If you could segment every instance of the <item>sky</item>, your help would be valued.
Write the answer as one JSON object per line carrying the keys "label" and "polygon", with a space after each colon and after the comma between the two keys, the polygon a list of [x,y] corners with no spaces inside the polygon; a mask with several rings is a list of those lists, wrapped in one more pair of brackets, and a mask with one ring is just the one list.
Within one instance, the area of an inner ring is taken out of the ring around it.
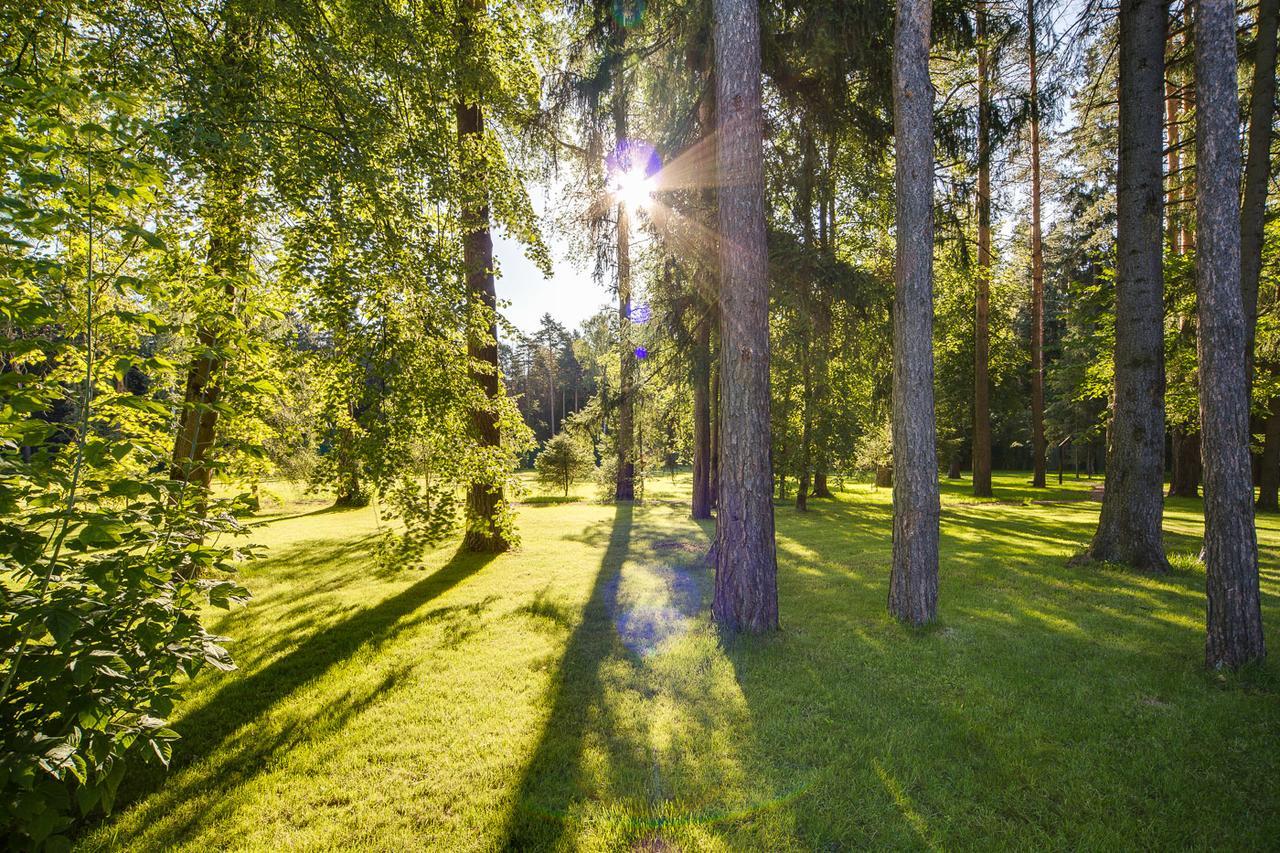
{"label": "sky", "polygon": [[[611,302],[611,295],[603,284],[596,284],[589,266],[580,266],[571,259],[568,242],[554,228],[546,226],[543,235],[551,252],[553,267],[551,279],[545,278],[536,265],[527,258],[520,243],[499,232],[494,234],[494,248],[499,274],[496,285],[499,300],[509,303],[505,311],[507,319],[527,334],[537,329],[542,314],[549,313],[568,329],[572,329]],[[530,187],[531,202],[541,221],[546,222],[545,211],[547,192],[541,187]]]}

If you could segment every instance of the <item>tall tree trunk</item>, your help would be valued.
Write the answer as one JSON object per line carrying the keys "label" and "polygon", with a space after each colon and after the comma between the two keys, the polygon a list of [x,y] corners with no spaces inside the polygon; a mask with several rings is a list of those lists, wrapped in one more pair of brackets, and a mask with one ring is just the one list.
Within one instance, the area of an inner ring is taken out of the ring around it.
{"label": "tall tree trunk", "polygon": [[1044,332],[1044,276],[1041,223],[1040,107],[1038,97],[1037,32],[1034,0],[1027,0],[1027,13],[1031,120],[1030,126],[1032,186],[1031,208],[1032,212],[1031,244],[1032,260],[1032,309],[1031,313],[1032,397],[1031,403],[1032,425],[1033,487],[1043,488],[1046,484],[1046,444],[1044,424],[1044,365],[1043,354]]}
{"label": "tall tree trunk", "polygon": [[1239,201],[1240,158],[1237,133],[1238,104],[1234,0],[1199,0],[1195,21],[1195,52],[1197,104],[1196,163],[1197,292],[1199,308],[1199,365],[1202,444],[1205,487],[1205,556],[1207,599],[1206,663],[1211,669],[1234,668],[1265,656],[1261,617],[1257,549],[1248,448],[1249,405],[1245,355],[1246,321],[1240,278],[1241,239]]}
{"label": "tall tree trunk", "polygon": [[[480,104],[460,101],[455,106],[456,127],[466,183],[468,189],[461,215],[463,230],[463,255],[469,312],[467,344],[471,379],[484,393],[487,404],[473,408],[470,413],[472,433],[480,446],[493,452],[502,446],[496,402],[500,394],[500,375],[497,340],[497,304],[489,207],[487,201],[485,165],[482,149],[484,123]],[[465,515],[464,549],[472,552],[499,553],[510,549],[514,543],[509,509],[501,484],[490,480],[475,480],[468,485]],[[461,25],[465,34],[474,28],[473,17],[483,12],[482,0],[472,0],[465,8]]]}
{"label": "tall tree trunk", "polygon": [[[1246,346],[1247,374],[1251,387],[1255,371],[1257,306],[1267,198],[1270,178],[1271,131],[1276,93],[1277,27],[1280,0],[1262,0],[1259,4],[1248,135],[1249,145],[1244,177],[1244,195],[1241,213],[1241,281],[1246,319]],[[1269,403],[1264,429],[1264,442],[1258,474],[1259,491],[1257,509],[1270,512],[1280,511],[1280,398],[1273,398]],[[1264,368],[1273,376],[1280,371],[1280,365],[1268,364]]]}
{"label": "tall tree trunk", "polygon": [[978,239],[978,266],[976,280],[974,348],[974,418],[972,460],[973,474],[972,483],[974,496],[992,496],[989,362],[989,307],[992,257],[991,250],[991,191],[990,187],[991,127],[990,57],[987,42],[987,12],[984,0],[978,4],[977,19],[978,59],[978,179],[977,193]]}
{"label": "tall tree trunk", "polygon": [[[183,401],[173,453],[171,479],[207,488],[211,485],[212,469],[208,456],[215,442],[220,392],[218,377],[225,361],[219,350],[222,342],[214,329],[204,324],[196,332],[202,353],[193,359],[188,368]],[[228,180],[214,179],[210,181],[212,198],[206,204],[206,222],[210,233],[207,260],[210,271],[224,282],[222,286],[228,305],[237,300],[237,284],[249,270],[249,236],[243,217],[244,191],[237,178],[233,177]]]}
{"label": "tall tree trunk", "polygon": [[[802,285],[800,304],[802,315],[799,319],[802,381],[801,408],[800,466],[795,506],[798,511],[806,511],[812,476],[812,449],[815,408],[812,356],[814,331],[813,293],[814,285],[806,280]],[[803,155],[799,180],[797,211],[805,253],[812,253],[815,249],[813,218],[813,187],[816,165],[816,149],[811,135],[806,132],[803,137]]]}
{"label": "tall tree trunk", "polygon": [[1165,424],[1164,403],[1165,381],[1163,327],[1164,310],[1161,242],[1163,49],[1166,17],[1161,0],[1121,0],[1120,8],[1119,162],[1117,248],[1115,380],[1104,496],[1098,527],[1087,554],[1093,559],[1127,564],[1142,571],[1163,572],[1168,570],[1162,539]]}
{"label": "tall tree trunk", "polygon": [[711,456],[710,317],[704,315],[698,322],[694,347],[692,372],[694,435],[692,517],[696,519],[711,519]]}
{"label": "tall tree trunk", "polygon": [[[632,350],[630,330],[631,322],[630,215],[624,200],[619,200],[617,207],[617,258],[620,380],[620,392],[616,439],[617,454],[615,500],[622,501],[635,500],[634,425],[634,376],[636,356]],[[613,102],[616,148],[618,155],[618,168],[630,168],[629,142],[627,138],[627,100],[623,82],[618,80]]]}
{"label": "tall tree trunk", "polygon": [[938,593],[939,493],[936,448],[932,335],[933,303],[933,90],[929,75],[931,0],[898,0],[895,16],[893,71],[896,203],[896,254],[893,317],[892,424],[894,461],[893,500],[894,522],[892,563],[888,607],[895,618],[917,626],[935,620]]}
{"label": "tall tree trunk", "polygon": [[[713,260],[701,269],[694,280],[701,283],[694,300],[701,310],[694,347],[694,481],[691,516],[696,519],[710,519],[715,503],[717,452],[716,440],[718,409],[715,400],[718,377],[714,371],[714,357],[712,341],[718,303],[718,275]],[[698,104],[699,128],[703,144],[709,147],[713,159],[716,134],[714,92],[714,77],[711,58],[703,53],[697,71],[707,82],[708,89]],[[703,186],[700,195],[699,218],[710,234],[715,232],[716,197],[714,187]]]}
{"label": "tall tree trunk", "polygon": [[773,510],[771,499],[769,388],[768,262],[764,202],[759,6],[752,0],[713,0],[719,183],[721,381],[723,441],[719,474],[713,617],[727,631],[765,632],[778,628],[777,576]]}
{"label": "tall tree trunk", "polygon": [[1240,272],[1246,328],[1245,351],[1250,382],[1252,378],[1256,333],[1258,295],[1264,237],[1265,213],[1271,169],[1271,137],[1276,93],[1277,49],[1277,25],[1280,14],[1280,0],[1260,0],[1259,6],[1248,135],[1248,153],[1244,174],[1244,191],[1240,217]]}
{"label": "tall tree trunk", "polygon": [[720,390],[719,346],[713,348],[711,363],[711,442],[709,492],[712,509],[717,509],[721,463],[721,457],[723,449],[722,434],[722,416]]}
{"label": "tall tree trunk", "polygon": [[823,499],[835,498],[828,485],[830,431],[830,365],[831,351],[832,307],[829,297],[820,295],[816,305],[814,325],[814,344],[816,348],[816,358],[814,366],[814,467],[812,497]]}
{"label": "tall tree trunk", "polygon": [[[254,165],[239,140],[254,107],[254,90],[259,69],[256,59],[258,33],[245,16],[229,8],[222,11],[223,35],[217,70],[221,83],[214,101],[205,107],[216,111],[225,130],[213,146],[201,215],[208,233],[207,264],[214,277],[220,279],[228,307],[236,305],[239,284],[250,272],[250,255],[254,230],[245,213],[247,191],[253,180]],[[189,364],[172,457],[171,478],[208,489],[212,475],[209,454],[215,444],[220,392],[218,379],[224,363],[223,338],[219,330],[204,324],[196,331],[201,353]]]}

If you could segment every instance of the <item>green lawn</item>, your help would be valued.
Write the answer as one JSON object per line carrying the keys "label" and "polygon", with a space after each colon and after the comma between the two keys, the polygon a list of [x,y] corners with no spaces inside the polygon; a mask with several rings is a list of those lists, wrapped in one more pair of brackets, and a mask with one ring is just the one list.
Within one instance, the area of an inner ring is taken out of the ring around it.
{"label": "green lawn", "polygon": [[1226,679],[1202,671],[1203,576],[1196,562],[1199,503],[1170,501],[1165,528],[1176,571],[1160,579],[1065,563],[1091,534],[1099,504],[1086,500],[1088,480],[1037,494],[1024,474],[997,475],[997,502],[973,502],[963,483],[944,485],[940,625],[922,633],[901,628],[885,615],[890,538],[889,490],[854,483],[834,501],[812,501],[809,514],[777,507],[782,633],[764,641],[721,642],[709,623],[710,583],[703,560],[712,527],[687,518],[688,475],[653,480],[645,504],[554,503],[521,507],[522,550],[492,560],[439,549],[424,570],[390,568],[378,559],[375,511],[332,511],[290,495],[254,533],[271,555],[245,572],[255,602],[216,621],[216,630],[233,637],[239,672],[201,675],[178,714],[174,767],[168,775],[139,772],[126,780],[126,807],[81,841],[85,849],[496,849],[749,850],[883,848],[1267,848],[1280,838],[1280,518],[1261,519],[1265,617],[1275,652],[1266,667]]}

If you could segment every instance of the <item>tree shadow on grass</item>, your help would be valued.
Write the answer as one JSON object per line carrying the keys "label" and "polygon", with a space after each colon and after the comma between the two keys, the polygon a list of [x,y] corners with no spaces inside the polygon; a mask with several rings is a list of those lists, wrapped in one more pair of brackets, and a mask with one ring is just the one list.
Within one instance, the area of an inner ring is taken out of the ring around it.
{"label": "tree shadow on grass", "polygon": [[[1067,567],[1062,558],[1072,542],[1091,535],[1097,514],[1080,509],[1049,512],[977,505],[944,507],[940,625],[923,633],[902,629],[886,616],[888,554],[862,557],[889,534],[851,520],[843,534],[812,519],[779,514],[780,590],[784,631],[776,641],[744,643],[729,650],[761,744],[777,764],[816,775],[815,794],[792,805],[798,835],[806,847],[832,849],[967,846],[982,838],[982,846],[1127,846],[1139,835],[1160,847],[1194,846],[1202,833],[1256,845],[1280,819],[1273,799],[1262,793],[1275,777],[1276,755],[1260,747],[1275,730],[1274,702],[1280,679],[1274,664],[1250,677],[1244,690],[1228,690],[1201,671],[1203,572],[1190,568],[1154,578],[1104,566]],[[1195,547],[1194,529],[1165,530],[1170,551]],[[829,522],[864,512],[855,504],[823,506]],[[1274,614],[1276,586],[1264,573],[1264,609]],[[883,505],[874,503],[864,515],[879,517]],[[1100,799],[1115,805],[1107,810],[1090,809]]]}
{"label": "tree shadow on grass", "polygon": [[[443,567],[392,596],[302,638],[293,648],[255,670],[224,674],[222,686],[202,704],[181,717],[173,726],[183,738],[176,743],[171,771],[146,766],[126,781],[121,793],[121,803],[133,802],[148,813],[148,824],[196,792],[207,796],[210,788],[228,791],[264,771],[275,757],[299,742],[313,742],[343,725],[345,721],[383,695],[406,673],[393,673],[379,690],[326,705],[306,720],[293,721],[279,734],[263,740],[255,731],[245,734],[242,729],[255,727],[265,715],[299,691],[326,678],[330,671],[367,648],[381,646],[419,623],[445,617],[453,607],[422,613],[422,607],[482,570],[495,556],[458,551]],[[218,762],[216,776],[199,774],[183,776],[182,769],[210,758]],[[175,839],[193,827],[176,827]],[[466,607],[489,606],[490,600]]]}
{"label": "tree shadow on grass", "polygon": [[[687,508],[645,505],[633,529],[631,505],[619,505],[612,525],[595,525],[567,538],[603,547],[604,553],[587,604],[569,636],[545,701],[551,709],[515,792],[507,824],[496,846],[516,850],[585,849],[696,849],[719,846],[736,849],[783,849],[790,843],[786,821],[776,821],[771,812],[781,800],[776,792],[795,788],[795,781],[771,773],[755,752],[752,722],[728,661],[707,619],[711,578],[705,560],[708,528],[687,521]],[[673,529],[667,519],[678,514],[681,528]]]}
{"label": "tree shadow on grass", "polygon": [[[623,501],[617,504],[600,567],[582,616],[570,636],[553,681],[550,713],[540,740],[517,789],[514,805],[504,836],[507,849],[549,849],[556,846],[568,828],[567,814],[573,802],[590,795],[582,789],[578,768],[583,753],[592,704],[603,694],[601,671],[602,662],[617,650],[617,639],[612,626],[617,604],[622,565],[630,549],[634,506]],[[595,542],[603,536],[602,531],[591,529],[587,535]]]}

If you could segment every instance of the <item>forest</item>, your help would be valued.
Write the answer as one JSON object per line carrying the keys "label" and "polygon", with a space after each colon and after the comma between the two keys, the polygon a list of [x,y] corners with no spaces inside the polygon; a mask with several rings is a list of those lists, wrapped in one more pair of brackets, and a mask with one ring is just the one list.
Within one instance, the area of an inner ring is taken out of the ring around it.
{"label": "forest", "polygon": [[1266,655],[1263,627],[1280,621],[1280,139],[1278,132],[1276,0],[0,0],[0,847],[15,850],[430,850],[1275,849],[1280,837],[1280,665]]}

